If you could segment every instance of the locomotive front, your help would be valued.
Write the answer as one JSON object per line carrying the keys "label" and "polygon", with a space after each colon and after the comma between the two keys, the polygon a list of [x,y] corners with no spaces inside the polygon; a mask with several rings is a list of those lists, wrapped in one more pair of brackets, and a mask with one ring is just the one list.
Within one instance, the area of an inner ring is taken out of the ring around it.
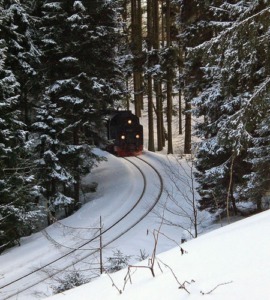
{"label": "locomotive front", "polygon": [[139,122],[139,118],[133,114],[129,111],[117,111],[111,118],[108,123],[108,139],[112,141],[111,150],[114,153],[119,156],[136,156],[141,154],[143,150],[143,126]]}

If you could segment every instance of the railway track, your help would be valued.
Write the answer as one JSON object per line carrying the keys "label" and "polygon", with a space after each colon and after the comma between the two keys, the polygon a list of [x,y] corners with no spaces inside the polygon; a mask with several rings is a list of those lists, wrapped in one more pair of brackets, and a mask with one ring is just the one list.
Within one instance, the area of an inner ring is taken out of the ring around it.
{"label": "railway track", "polygon": [[[24,292],[32,290],[40,284],[48,279],[60,274],[69,268],[84,261],[88,258],[98,253],[100,249],[89,250],[85,250],[85,247],[90,245],[94,242],[99,240],[101,235],[105,241],[102,246],[106,248],[133,228],[145,218],[153,209],[161,197],[163,188],[163,180],[157,169],[145,160],[139,157],[133,157],[131,158],[123,158],[126,162],[137,168],[143,179],[143,187],[141,193],[130,209],[127,211],[118,219],[113,223],[106,227],[98,234],[86,242],[81,244],[76,248],[70,250],[61,256],[26,274],[8,282],[2,285],[0,284],[0,297],[2,300],[11,299],[23,299]],[[136,210],[139,205],[145,205],[145,198],[149,199],[149,194],[147,197],[147,188],[148,184],[145,172],[146,167],[151,169],[152,175],[149,175],[152,177],[154,172],[159,182],[159,189],[157,194],[151,202],[152,203],[147,203],[147,208],[138,217]],[[122,221],[132,215],[137,215],[124,230],[121,225]],[[49,274],[43,271],[49,267],[54,268],[54,271]],[[71,262],[67,263],[69,257],[76,257],[76,261],[70,259]],[[42,273],[42,278],[40,278],[40,273]]]}

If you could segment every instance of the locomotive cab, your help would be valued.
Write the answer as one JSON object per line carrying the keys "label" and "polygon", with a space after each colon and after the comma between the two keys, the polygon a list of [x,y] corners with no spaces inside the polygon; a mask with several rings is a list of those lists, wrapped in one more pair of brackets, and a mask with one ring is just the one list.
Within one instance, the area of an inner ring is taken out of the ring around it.
{"label": "locomotive cab", "polygon": [[142,153],[143,147],[143,126],[139,122],[139,118],[133,114],[129,111],[119,111],[114,114],[110,118],[107,125],[108,139],[112,141],[112,143],[109,147],[111,151],[119,156],[129,156],[138,155]]}

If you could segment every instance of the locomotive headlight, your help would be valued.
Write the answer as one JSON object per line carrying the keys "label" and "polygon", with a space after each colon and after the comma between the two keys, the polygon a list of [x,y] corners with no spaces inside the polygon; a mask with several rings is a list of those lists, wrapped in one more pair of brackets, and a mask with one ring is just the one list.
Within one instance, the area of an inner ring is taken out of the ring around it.
{"label": "locomotive headlight", "polygon": [[139,133],[138,135],[137,133],[135,137],[137,138],[135,139],[137,139],[141,138],[140,137]]}
{"label": "locomotive headlight", "polygon": [[132,124],[132,120],[129,119],[128,122],[128,124]]}
{"label": "locomotive headlight", "polygon": [[121,139],[124,140],[125,139],[125,135],[121,135]]}

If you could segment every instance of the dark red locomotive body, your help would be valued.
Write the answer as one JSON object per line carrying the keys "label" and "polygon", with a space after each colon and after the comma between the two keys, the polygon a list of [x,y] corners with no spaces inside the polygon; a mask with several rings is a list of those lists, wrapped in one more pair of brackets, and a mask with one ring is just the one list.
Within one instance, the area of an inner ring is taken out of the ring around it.
{"label": "dark red locomotive body", "polygon": [[107,125],[108,139],[111,143],[108,145],[107,150],[119,156],[136,156],[141,154],[143,150],[143,126],[139,122],[139,118],[135,115],[128,111],[117,111],[111,115],[108,121]]}

